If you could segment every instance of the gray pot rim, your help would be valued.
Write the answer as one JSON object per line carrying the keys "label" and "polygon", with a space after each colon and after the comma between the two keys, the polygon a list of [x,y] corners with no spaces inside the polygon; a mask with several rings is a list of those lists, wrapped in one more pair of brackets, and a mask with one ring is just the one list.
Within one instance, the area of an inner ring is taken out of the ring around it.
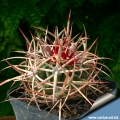
{"label": "gray pot rim", "polygon": [[[42,113],[42,115],[45,115],[49,112],[47,111],[39,111],[39,110],[36,106],[32,105],[29,105],[29,108],[27,103],[20,100],[10,100],[10,102],[13,108],[14,108],[14,106],[19,109],[20,108],[24,109],[23,108],[27,109],[27,111],[29,111],[31,113],[35,113],[39,114]],[[103,95],[98,98],[95,102],[94,101],[93,107],[95,103],[96,105],[96,101],[99,103],[99,99],[103,98],[104,97],[108,98],[108,97],[110,98],[100,104],[100,106],[97,105],[97,107],[99,107],[105,104],[105,103],[110,101],[115,98],[116,94],[117,94],[117,90],[118,84],[114,81],[101,78],[103,81],[108,81],[110,82],[109,87],[113,89],[111,93],[106,93],[106,95],[103,94]],[[70,119],[66,119],[62,118],[62,120],[78,120],[80,119],[95,109],[97,108],[95,106],[93,110],[92,108],[91,110],[92,106],[89,111],[86,112],[81,115],[79,115],[81,116],[76,118],[72,119],[74,118]],[[7,95],[9,95],[9,99],[16,98],[8,94],[13,90],[15,89],[19,86],[16,86],[14,87],[9,90],[8,89]],[[56,117],[58,118],[58,116],[54,115],[55,114],[50,113],[50,116],[47,116],[51,119],[48,120],[53,120],[49,117],[51,117],[51,116],[56,118]],[[16,111],[14,111],[15,113],[16,115]],[[19,103],[19,108],[18,106]],[[56,120],[57,120],[57,119],[53,119]]]}

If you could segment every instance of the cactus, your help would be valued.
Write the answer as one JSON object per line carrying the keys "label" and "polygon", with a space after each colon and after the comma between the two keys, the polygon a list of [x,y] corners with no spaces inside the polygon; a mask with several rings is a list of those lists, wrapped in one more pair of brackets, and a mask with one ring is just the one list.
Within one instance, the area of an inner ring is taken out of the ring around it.
{"label": "cactus", "polygon": [[[94,93],[97,97],[97,93],[101,94],[105,93],[102,90],[107,82],[102,82],[99,78],[99,72],[109,76],[106,72],[102,70],[103,66],[109,70],[109,68],[99,61],[107,58],[97,56],[96,53],[91,53],[90,51],[93,46],[97,40],[95,40],[89,48],[87,44],[88,39],[85,27],[84,28],[84,33],[75,35],[77,36],[72,37],[72,25],[70,25],[70,21],[71,11],[69,14],[67,25],[62,31],[58,32],[58,27],[55,28],[54,33],[51,32],[46,29],[34,26],[37,34],[36,36],[31,35],[33,40],[29,41],[28,39],[21,30],[20,30],[24,37],[26,41],[27,45],[27,51],[16,51],[16,52],[25,54],[23,56],[13,57],[7,58],[3,60],[7,62],[10,65],[2,70],[7,69],[11,67],[19,73],[20,75],[9,79],[4,81],[0,83],[0,86],[8,82],[13,81],[15,82],[20,81],[20,88],[23,88],[25,92],[23,97],[29,99],[29,104],[34,103],[41,110],[42,106],[46,106],[45,108],[49,111],[46,118],[50,112],[58,115],[60,120],[62,117],[67,118],[71,117],[71,115],[75,117],[80,115],[80,111],[83,111],[80,109],[81,103],[85,107],[91,107],[95,100],[92,97]],[[10,59],[22,59],[21,63],[17,65],[14,65],[9,62]],[[43,32],[43,34],[39,34],[39,30]]]}

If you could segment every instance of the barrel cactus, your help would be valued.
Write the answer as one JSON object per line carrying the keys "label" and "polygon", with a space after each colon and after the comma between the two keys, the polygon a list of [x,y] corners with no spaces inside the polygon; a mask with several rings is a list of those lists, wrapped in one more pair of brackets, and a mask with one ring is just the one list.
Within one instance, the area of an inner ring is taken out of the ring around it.
{"label": "barrel cactus", "polygon": [[[82,34],[78,34],[72,38],[72,26],[70,22],[71,11],[68,18],[67,27],[64,27],[62,31],[59,32],[58,27],[55,28],[54,33],[50,32],[49,30],[34,26],[37,33],[35,37],[31,32],[32,39],[30,42],[28,39],[21,30],[20,30],[26,40],[27,51],[15,51],[24,55],[22,56],[12,57],[4,59],[10,66],[3,69],[3,70],[7,69],[11,67],[19,73],[20,75],[1,82],[0,85],[2,85],[8,82],[13,81],[15,82],[20,81],[20,88],[24,89],[24,93],[21,97],[29,99],[29,104],[35,104],[40,110],[44,108],[49,111],[46,118],[50,112],[59,115],[59,120],[63,117],[66,118],[70,118],[71,116],[76,117],[80,115],[82,111],[86,111],[84,110],[91,107],[95,100],[93,94],[96,96],[99,94],[103,94],[105,92],[101,90],[107,82],[102,82],[99,78],[99,72],[109,76],[106,72],[102,70],[103,67],[109,69],[108,67],[101,63],[101,60],[107,58],[97,56],[95,51],[95,53],[90,52],[91,49],[96,42],[96,39],[91,46],[87,46],[88,39],[86,31],[84,25],[84,31]],[[10,59],[22,59],[21,63],[17,65],[14,65],[9,62]],[[42,34],[39,34],[40,32],[41,30]]]}

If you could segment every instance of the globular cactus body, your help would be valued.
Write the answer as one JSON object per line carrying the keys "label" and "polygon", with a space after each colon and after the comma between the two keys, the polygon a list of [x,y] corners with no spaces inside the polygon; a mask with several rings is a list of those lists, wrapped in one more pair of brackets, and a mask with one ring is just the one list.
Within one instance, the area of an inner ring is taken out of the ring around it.
{"label": "globular cactus body", "polygon": [[[61,114],[63,118],[64,117],[65,111],[70,111],[74,116],[74,111],[73,113],[71,109],[75,109],[74,106],[79,106],[81,100],[83,99],[89,103],[92,106],[93,102],[92,98],[88,98],[87,95],[92,93],[89,91],[97,91],[101,93],[102,93],[96,85],[97,84],[103,84],[103,82],[95,82],[96,78],[100,72],[105,74],[108,75],[102,69],[102,67],[108,68],[106,66],[99,62],[99,60],[104,59],[99,57],[95,54],[90,52],[91,48],[92,48],[96,41],[96,39],[93,43],[88,49],[87,46],[87,42],[88,38],[84,27],[85,36],[77,34],[76,36],[72,38],[72,26],[70,29],[70,17],[71,11],[68,18],[68,20],[67,27],[65,28],[60,32],[58,32],[58,28],[56,26],[54,34],[48,31],[48,27],[46,30],[42,28],[37,27],[33,27],[37,30],[41,30],[44,34],[44,38],[43,39],[42,35],[37,34],[37,36],[32,35],[32,39],[30,42],[26,37],[23,33],[22,33],[26,40],[28,50],[26,52],[24,51],[15,51],[25,54],[25,56],[23,57],[17,57],[16,58],[23,59],[23,63],[22,61],[19,65],[11,65],[8,60],[10,59],[14,59],[15,57],[12,57],[4,60],[11,66],[9,67],[11,67],[20,73],[20,75],[16,77],[12,78],[9,79],[1,83],[0,85],[2,85],[10,81],[21,81],[21,85],[24,89],[26,93],[28,98],[30,99],[30,103],[34,101],[36,105],[37,105],[40,110],[41,107],[39,106],[44,105],[50,108],[50,112],[54,111],[54,109],[58,109],[59,119],[61,119]],[[73,102],[73,107],[70,106],[70,102]],[[53,36],[53,40],[51,40],[49,36]],[[66,114],[65,116],[70,117],[72,116]],[[81,103],[86,105],[86,102]],[[99,65],[100,67],[97,66]]]}

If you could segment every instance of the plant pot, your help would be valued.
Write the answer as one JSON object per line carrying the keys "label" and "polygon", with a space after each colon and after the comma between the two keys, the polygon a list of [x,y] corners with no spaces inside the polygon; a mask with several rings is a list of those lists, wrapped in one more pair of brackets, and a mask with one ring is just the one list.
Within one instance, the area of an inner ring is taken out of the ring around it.
{"label": "plant pot", "polygon": [[[44,118],[48,112],[46,111],[39,111],[39,109],[35,106],[29,105],[29,107],[27,103],[20,100],[10,100],[10,102],[13,108],[16,118],[16,120],[44,120]],[[97,99],[96,100],[90,109],[91,110],[89,110],[85,113],[80,116],[81,117],[75,118],[74,119],[74,120],[78,120],[85,116],[86,114],[99,107],[115,98],[115,97],[117,93],[117,83],[114,81],[113,81],[102,79],[102,81],[109,81],[110,83],[108,87],[112,89],[113,89],[111,93],[108,93],[104,94]],[[47,116],[46,120],[58,120],[58,116],[54,115],[55,114],[50,113],[48,117]],[[20,96],[19,95],[18,93],[17,96],[14,96],[14,91],[11,95],[10,92],[13,90],[17,88],[18,87],[16,87],[11,89],[7,92],[8,96],[10,93],[9,99],[12,99]],[[61,120],[69,120],[67,119],[61,118],[63,119]],[[71,120],[73,120],[72,118]]]}

